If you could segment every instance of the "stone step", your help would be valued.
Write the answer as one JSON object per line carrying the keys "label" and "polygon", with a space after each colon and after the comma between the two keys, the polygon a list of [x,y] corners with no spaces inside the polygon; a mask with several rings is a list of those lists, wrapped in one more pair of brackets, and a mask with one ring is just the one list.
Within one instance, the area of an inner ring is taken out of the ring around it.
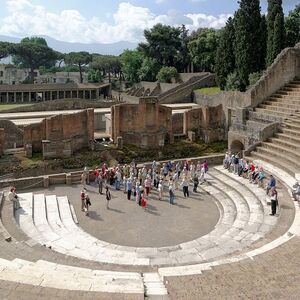
{"label": "stone step", "polygon": [[267,101],[271,101],[286,102],[286,101],[292,103],[294,102],[296,105],[299,101],[300,97],[291,95],[280,95],[276,94],[275,96],[274,94],[270,96],[267,99]]}
{"label": "stone step", "polygon": [[33,222],[32,216],[33,214],[33,193],[21,193],[23,194],[19,194],[19,199],[22,209],[17,210],[15,213],[16,222],[25,233],[31,238],[35,241],[39,241],[42,245],[47,245],[48,240],[42,236],[42,235],[37,229]]}
{"label": "stone step", "polygon": [[271,143],[281,146],[290,148],[291,149],[300,151],[300,141],[299,139],[299,143],[291,142],[293,141],[289,140],[288,141],[284,139],[280,138],[272,138],[270,139]]}
{"label": "stone step", "polygon": [[267,148],[262,146],[263,147],[257,147],[257,152],[260,153],[268,155],[270,155],[277,158],[278,160],[282,160],[283,164],[285,161],[287,164],[294,165],[297,169],[300,165],[300,162],[299,162],[297,157],[296,157],[290,153],[280,151],[276,149]]}
{"label": "stone step", "polygon": [[122,272],[104,271],[89,269],[68,266],[56,264],[52,264],[46,261],[38,261],[37,263],[29,262],[22,260],[16,260],[13,262],[1,259],[0,262],[0,280],[3,280],[37,286],[59,289],[67,290],[90,291],[110,293],[133,294],[144,294],[144,286],[141,274],[132,272]]}
{"label": "stone step", "polygon": [[255,159],[261,160],[277,166],[289,174],[293,176],[297,173],[299,169],[293,164],[275,156],[269,153],[262,153],[255,151],[253,152],[251,152],[251,157],[253,157]]}
{"label": "stone step", "polygon": [[[249,180],[244,180],[236,175],[220,167],[216,167],[212,170],[215,171],[215,170],[220,174],[214,173],[216,177],[221,179],[225,183],[229,186],[233,188],[240,193],[241,193],[246,200],[249,207],[250,213],[254,214],[250,218],[250,222],[253,222],[252,217],[254,217],[256,222],[263,223],[264,215],[265,214],[264,209],[266,208],[265,197],[265,193],[261,193],[255,194],[252,190],[254,186],[247,181]],[[237,181],[236,178],[242,179]],[[259,195],[259,197],[256,196]]]}
{"label": "stone step", "polygon": [[262,145],[263,148],[269,149],[276,152],[280,153],[284,153],[286,155],[290,156],[295,159],[300,159],[300,151],[295,150],[285,146],[276,144],[269,142],[263,142]]}
{"label": "stone step", "polygon": [[297,101],[289,102],[291,101],[280,100],[282,101],[266,101],[260,106],[265,107],[269,107],[271,106],[279,108],[287,108],[295,110],[300,110],[300,99],[298,103],[294,103]]}
{"label": "stone step", "polygon": [[281,133],[275,133],[275,137],[283,141],[286,141],[291,142],[295,144],[296,144],[300,143],[300,136],[298,137],[291,134]]}
{"label": "stone step", "polygon": [[299,124],[295,122],[285,122],[282,127],[285,128],[290,129],[295,131],[299,131],[300,133],[300,124]]}
{"label": "stone step", "polygon": [[43,194],[35,194],[33,197],[34,201],[33,210],[33,215],[34,223],[38,231],[45,237],[47,237],[48,242],[50,242],[52,247],[53,246],[53,242],[60,239],[60,236],[53,231],[49,224],[47,220],[47,216],[45,202],[45,195]]}
{"label": "stone step", "polygon": [[292,114],[293,113],[281,112],[272,110],[261,108],[255,108],[255,110],[257,113],[268,114],[266,115],[276,116],[274,117],[279,116],[283,118],[289,118]]}
{"label": "stone step", "polygon": [[300,95],[300,90],[297,88],[284,88],[276,92],[276,94],[280,94],[295,95],[293,94],[297,95]]}
{"label": "stone step", "polygon": [[158,295],[166,295],[169,293],[168,292],[159,274],[157,272],[155,273],[143,273],[143,276],[142,276],[144,284],[145,290],[145,296]]}
{"label": "stone step", "polygon": [[289,116],[282,116],[278,114],[271,114],[265,113],[263,109],[259,112],[255,111],[252,111],[250,115],[251,121],[252,119],[257,120],[261,120],[266,122],[267,120],[270,124],[270,122],[277,122],[282,123],[287,119],[291,117]]}
{"label": "stone step", "polygon": [[260,104],[260,108],[264,108],[263,109],[275,111],[276,113],[279,112],[284,112],[288,114],[292,114],[296,112],[298,110],[293,108],[284,107],[273,105],[264,104]]}
{"label": "stone step", "polygon": [[293,116],[295,117],[289,117],[291,118],[287,119],[285,123],[291,124],[300,125],[300,118],[297,116]]}
{"label": "stone step", "polygon": [[282,133],[289,135],[291,135],[296,137],[300,137],[300,132],[298,130],[294,130],[286,128],[282,128]]}

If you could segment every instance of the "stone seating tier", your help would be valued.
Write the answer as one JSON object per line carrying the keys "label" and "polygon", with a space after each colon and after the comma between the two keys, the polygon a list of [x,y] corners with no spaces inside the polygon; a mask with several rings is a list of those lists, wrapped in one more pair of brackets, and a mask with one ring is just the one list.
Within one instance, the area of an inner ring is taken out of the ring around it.
{"label": "stone seating tier", "polygon": [[[219,174],[219,170],[213,168],[210,173],[214,176],[210,179],[211,185],[201,185],[202,190],[211,194],[218,201],[222,211],[220,220],[212,232],[193,241],[169,247],[153,248],[146,248],[124,247],[100,241],[86,233],[74,223],[67,197],[45,196],[41,194],[33,195],[29,193],[20,195],[23,211],[17,212],[17,221],[24,232],[37,242],[49,246],[54,250],[61,253],[85,259],[93,260],[104,263],[142,265],[173,265],[198,262],[210,260],[222,255],[227,255],[235,251],[241,250],[263,237],[275,224],[276,219],[268,217],[269,210],[266,205],[264,192],[254,195],[250,190],[251,186],[245,187],[235,182],[225,174]],[[258,228],[264,228],[261,232]]]}
{"label": "stone seating tier", "polygon": [[[11,260],[0,260],[1,271],[0,280],[6,280],[44,287],[51,287],[61,289],[76,289],[86,291],[92,291],[116,293],[130,293],[142,298],[143,292],[147,295],[166,295],[167,290],[161,279],[165,278],[168,282],[177,276],[201,274],[214,268],[214,272],[218,272],[217,266],[230,263],[235,267],[234,262],[239,262],[265,252],[290,240],[300,228],[299,224],[293,225],[288,234],[281,235],[271,243],[263,242],[263,237],[269,233],[276,224],[277,219],[268,215],[270,209],[266,203],[265,191],[251,184],[246,180],[228,172],[221,167],[217,167],[210,170],[212,176],[208,178],[209,185],[202,185],[204,193],[209,193],[220,201],[220,207],[222,211],[220,220],[212,234],[206,236],[207,242],[200,251],[194,252],[195,242],[182,244],[181,255],[187,256],[181,262],[182,266],[174,267],[159,267],[157,272],[144,273],[112,272],[105,273],[91,269],[77,268],[39,260],[35,262],[15,259]],[[16,215],[17,220],[25,232],[41,242],[51,243],[58,242],[62,249],[66,250],[72,237],[74,242],[84,241],[88,240],[86,250],[94,246],[90,243],[95,240],[77,226],[73,219],[67,197],[45,196],[41,194],[33,195],[28,193],[21,195],[24,212],[28,210],[29,216],[21,213]],[[204,257],[195,265],[184,265],[191,262],[191,256],[200,256],[202,252]],[[250,251],[248,247],[260,239],[261,248]],[[67,237],[68,243],[62,243],[63,239],[55,239],[63,235]],[[113,253],[113,249],[107,244],[109,252]],[[74,277],[74,281],[70,281],[70,273]],[[79,237],[74,241],[74,235]],[[77,254],[83,255],[81,250]],[[199,239],[196,243],[199,248]],[[88,277],[93,274],[92,278]]]}

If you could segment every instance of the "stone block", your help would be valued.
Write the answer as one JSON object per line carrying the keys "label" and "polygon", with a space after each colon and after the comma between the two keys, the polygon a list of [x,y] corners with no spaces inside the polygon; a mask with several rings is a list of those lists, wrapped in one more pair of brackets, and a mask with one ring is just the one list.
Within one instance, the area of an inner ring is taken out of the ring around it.
{"label": "stone block", "polygon": [[44,176],[43,179],[43,184],[44,188],[48,188],[49,187],[50,179],[49,181],[49,176]]}
{"label": "stone block", "polygon": [[118,149],[122,149],[123,147],[123,138],[119,136],[118,138],[117,136],[117,139],[116,144]]}
{"label": "stone block", "polygon": [[188,138],[191,142],[195,142],[196,140],[196,133],[193,131],[188,131]]}
{"label": "stone block", "polygon": [[66,184],[71,185],[72,183],[72,175],[73,174],[69,173],[67,174],[66,175]]}

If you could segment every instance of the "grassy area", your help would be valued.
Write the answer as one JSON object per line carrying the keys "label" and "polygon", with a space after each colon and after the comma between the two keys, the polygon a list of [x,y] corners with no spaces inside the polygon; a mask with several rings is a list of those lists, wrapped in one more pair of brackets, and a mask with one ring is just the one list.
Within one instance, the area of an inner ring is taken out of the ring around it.
{"label": "grassy area", "polygon": [[3,111],[16,108],[19,107],[23,107],[33,105],[31,104],[22,104],[18,103],[20,104],[0,104],[0,111]]}
{"label": "grassy area", "polygon": [[221,91],[219,87],[210,87],[206,88],[202,88],[197,90],[196,91],[206,95],[214,95],[220,93],[220,91]]}

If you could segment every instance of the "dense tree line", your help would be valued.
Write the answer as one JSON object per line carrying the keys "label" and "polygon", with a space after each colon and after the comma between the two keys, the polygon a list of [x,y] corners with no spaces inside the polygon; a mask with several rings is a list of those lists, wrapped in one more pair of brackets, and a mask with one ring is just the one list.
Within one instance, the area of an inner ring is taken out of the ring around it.
{"label": "dense tree line", "polygon": [[224,28],[220,30],[201,28],[190,33],[184,25],[178,27],[156,24],[153,28],[144,30],[145,41],[139,44],[136,50],[126,50],[119,56],[92,54],[85,52],[72,52],[67,54],[59,53],[50,48],[43,38],[26,38],[16,44],[0,42],[0,59],[12,55],[15,66],[31,68],[29,82],[33,82],[34,69],[40,68],[41,73],[63,71],[79,71],[81,83],[83,79],[82,72],[88,72],[88,82],[101,82],[105,77],[109,82],[113,80],[125,80],[131,84],[141,81],[150,81],[171,82],[176,79],[179,72],[189,72],[204,71],[215,72],[217,76],[217,82],[221,89],[238,89],[243,91],[258,78],[262,71],[271,64],[283,48],[287,46],[291,47],[300,41],[300,4],[284,18],[282,6],[282,0],[268,0],[268,11],[266,16],[262,14],[259,0],[240,0],[238,9],[232,18],[228,19]]}

